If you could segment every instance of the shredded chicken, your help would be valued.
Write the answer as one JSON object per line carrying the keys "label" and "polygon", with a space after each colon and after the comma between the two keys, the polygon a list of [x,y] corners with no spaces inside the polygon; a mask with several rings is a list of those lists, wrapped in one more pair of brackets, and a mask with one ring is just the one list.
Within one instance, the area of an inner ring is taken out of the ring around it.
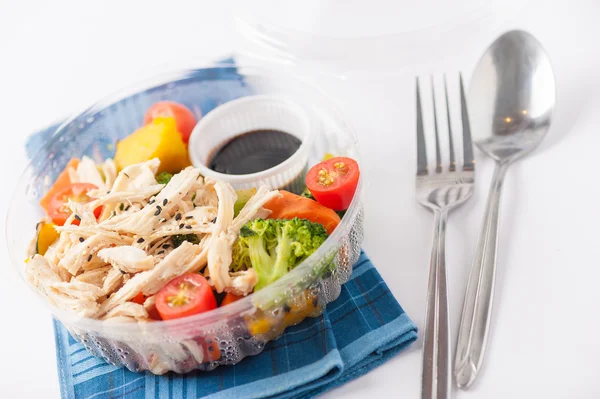
{"label": "shredded chicken", "polygon": [[92,301],[96,301],[99,297],[103,295],[103,289],[92,284],[86,283],[79,280],[75,280],[70,282],[60,282],[52,283],[48,284],[48,287],[57,291],[57,292],[65,294],[78,299]]}
{"label": "shredded chicken", "polygon": [[[174,200],[179,200],[187,193],[195,181],[199,178],[199,172],[190,166],[173,177],[169,183],[161,190],[159,194],[139,211],[132,215],[122,214],[106,220],[99,224],[101,227],[111,231],[142,236],[146,236],[151,235],[162,220],[170,219],[171,213],[175,211],[175,207]],[[117,179],[116,185],[121,177],[122,172]],[[183,230],[179,228],[178,231]]]}
{"label": "shredded chicken", "polygon": [[90,262],[98,251],[103,248],[113,245],[121,243],[122,240],[118,239],[114,239],[103,234],[97,234],[74,245],[65,253],[58,263],[58,266],[64,268],[73,275],[76,275],[86,262]]}
{"label": "shredded chicken", "polygon": [[107,191],[111,189],[116,179],[117,175],[117,170],[116,165],[112,159],[108,159],[102,164],[101,168],[104,175],[104,179],[105,187]]}
{"label": "shredded chicken", "polygon": [[94,184],[97,188],[105,188],[105,182],[101,174],[97,165],[91,158],[84,156],[79,163],[76,170],[76,178],[71,180],[73,182],[82,182]]}
{"label": "shredded chicken", "polygon": [[218,236],[213,237],[208,253],[208,268],[210,280],[217,292],[222,293],[226,286],[231,286],[231,278],[229,273],[229,269],[232,261],[232,238],[225,233],[221,232]]}
{"label": "shredded chicken", "polygon": [[[148,312],[154,308],[158,291],[173,278],[189,272],[203,272],[217,291],[245,295],[251,293],[259,278],[253,268],[231,274],[232,247],[243,225],[254,218],[268,216],[269,212],[263,208],[264,204],[279,195],[278,191],[273,191],[260,187],[234,219],[234,206],[237,196],[231,185],[203,178],[197,169],[190,167],[173,176],[167,185],[158,184],[155,177],[160,161],[156,159],[126,167],[118,173],[112,159],[98,165],[85,156],[76,168],[71,168],[68,172],[73,181],[91,183],[99,188],[87,192],[91,200],[88,204],[69,201],[65,206],[71,213],[64,225],[55,227],[59,236],[43,256],[36,254],[29,258],[26,267],[27,277],[34,287],[55,306],[82,316],[96,318],[112,322],[140,322],[149,320]],[[195,342],[179,347],[182,357],[191,355],[200,363],[203,358],[203,351]],[[141,292],[147,297],[143,305],[130,301]],[[176,235],[196,238],[195,243],[172,238]],[[97,219],[94,213],[102,206],[101,214]]]}
{"label": "shredded chicken", "polygon": [[148,313],[145,308],[141,305],[136,303],[130,302],[126,302],[119,305],[114,308],[104,316],[104,319],[107,319],[120,316],[131,317],[138,319],[148,319]]}
{"label": "shredded chicken", "polygon": [[231,275],[231,281],[230,285],[224,288],[225,291],[240,296],[244,296],[251,292],[258,281],[258,276],[256,272],[252,267],[250,269],[233,273]]}
{"label": "shredded chicken", "polygon": [[105,296],[110,294],[120,287],[123,282],[123,274],[120,270],[114,269],[108,272],[103,282],[103,292]]}
{"label": "shredded chicken", "polygon": [[86,299],[78,298],[67,290],[59,291],[51,286],[54,285],[64,283],[58,275],[52,270],[47,259],[39,255],[36,255],[30,259],[26,265],[26,273],[29,280],[32,284],[42,295],[46,297],[51,304],[61,309],[70,311],[83,317],[91,317],[97,312],[98,306],[97,302]]}
{"label": "shredded chicken", "polygon": [[86,283],[95,285],[95,286],[103,288],[105,279],[106,279],[108,272],[113,268],[110,266],[103,266],[83,273],[74,278],[77,280]]}
{"label": "shredded chicken", "polygon": [[104,248],[98,252],[98,256],[107,263],[109,263],[121,272],[134,273],[151,269],[154,265],[154,257],[146,254],[146,252],[138,248],[131,246],[116,246],[118,247]]}
{"label": "shredded chicken", "polygon": [[152,295],[152,296],[147,297],[143,304],[144,308],[148,311],[154,307],[155,307],[156,299],[156,295]]}
{"label": "shredded chicken", "polygon": [[[269,191],[265,186],[259,188],[242,209],[237,216],[230,227],[230,231],[234,231],[238,232],[243,225],[249,221],[258,217],[257,213],[264,209],[262,208],[267,202],[282,195],[277,191]],[[264,214],[259,216],[265,216]]]}
{"label": "shredded chicken", "polygon": [[127,316],[117,316],[113,317],[104,319],[105,322],[113,323],[117,324],[118,323],[136,323],[142,320],[139,320],[133,317]]}

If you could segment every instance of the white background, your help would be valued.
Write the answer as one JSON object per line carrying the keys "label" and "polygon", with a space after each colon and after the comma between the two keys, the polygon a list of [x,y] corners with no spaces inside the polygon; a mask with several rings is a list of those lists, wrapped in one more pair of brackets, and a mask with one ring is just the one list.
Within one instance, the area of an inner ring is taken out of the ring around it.
{"label": "white background", "polygon": [[[596,0],[556,2],[533,0],[506,25],[528,29],[542,41],[554,62],[558,84],[558,106],[552,128],[541,149],[509,170],[502,207],[498,282],[493,327],[484,370],[476,385],[468,392],[454,391],[457,398],[600,398],[598,316],[600,270],[598,153],[600,145],[600,6]],[[10,194],[26,161],[23,149],[26,135],[126,85],[162,71],[197,65],[230,53],[236,44],[229,2],[136,2],[16,1],[0,0],[0,143],[3,189],[0,206],[4,215]],[[358,129],[369,186],[365,196],[367,214],[365,248],[407,313],[422,328],[433,217],[414,202],[414,73],[399,70],[382,80],[355,85],[342,100]],[[3,239],[0,248],[0,298],[2,320],[0,330],[0,398],[58,398],[59,390],[50,313],[21,282],[13,269]],[[468,271],[481,221],[492,164],[478,152],[477,191],[473,200],[450,216],[447,250],[453,327],[456,331]],[[323,396],[327,397],[418,397],[420,384],[420,341],[375,371]],[[461,43],[464,51],[455,61],[468,73],[483,50],[479,33],[473,32],[472,39]]]}

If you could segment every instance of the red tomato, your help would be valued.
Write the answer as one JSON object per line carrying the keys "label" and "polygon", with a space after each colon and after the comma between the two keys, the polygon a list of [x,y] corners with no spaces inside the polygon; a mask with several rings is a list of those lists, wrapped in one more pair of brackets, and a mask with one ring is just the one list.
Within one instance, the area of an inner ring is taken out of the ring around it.
{"label": "red tomato", "polygon": [[93,212],[96,219],[98,219],[102,213],[103,209],[103,206],[98,206],[100,207],[95,208]]}
{"label": "red tomato", "polygon": [[[68,199],[70,199],[75,202],[86,203],[90,201],[90,199],[87,194],[90,190],[97,189],[97,186],[87,183],[73,183],[56,192],[50,199],[47,211],[48,215],[52,220],[55,225],[63,226],[67,219],[71,214],[70,210],[65,205]],[[99,207],[94,210],[95,217],[99,217],[102,207]],[[79,225],[79,220],[75,219],[72,224]]]}
{"label": "red tomato", "polygon": [[221,354],[219,344],[215,336],[211,336],[205,337],[198,337],[194,339],[203,349],[204,359],[211,361],[216,361],[221,358]]}
{"label": "red tomato", "polygon": [[243,298],[242,296],[238,296],[231,293],[227,293],[223,299],[220,305],[221,306],[225,306]]}
{"label": "red tomato", "polygon": [[163,287],[156,296],[156,308],[162,319],[166,320],[184,317],[208,311],[216,308],[217,304],[211,287],[206,279],[198,273],[186,273],[172,280]]}
{"label": "red tomato", "polygon": [[336,157],[324,161],[312,167],[309,171],[306,177],[306,185],[316,200],[323,205],[336,211],[346,210],[349,206],[352,200],[358,184],[360,173],[358,165],[355,160],[345,157]]}
{"label": "red tomato", "polygon": [[64,170],[62,171],[53,184],[40,201],[41,206],[47,213],[49,208],[52,197],[58,192],[62,190],[73,182],[70,181],[69,169],[77,169],[79,163],[79,159],[73,157],[68,163]]}
{"label": "red tomato", "polygon": [[148,310],[148,314],[150,319],[158,321],[162,320],[161,319],[160,315],[158,312],[155,305],[149,309]]}
{"label": "red tomato", "polygon": [[197,122],[195,116],[191,110],[185,106],[176,102],[170,101],[162,101],[154,104],[148,109],[144,117],[144,125],[151,123],[156,117],[172,117],[175,119],[178,132],[181,134],[183,141],[187,144],[192,131]]}
{"label": "red tomato", "polygon": [[143,305],[146,299],[146,296],[141,292],[139,292],[136,296],[131,299],[132,300],[130,301],[138,304]]}

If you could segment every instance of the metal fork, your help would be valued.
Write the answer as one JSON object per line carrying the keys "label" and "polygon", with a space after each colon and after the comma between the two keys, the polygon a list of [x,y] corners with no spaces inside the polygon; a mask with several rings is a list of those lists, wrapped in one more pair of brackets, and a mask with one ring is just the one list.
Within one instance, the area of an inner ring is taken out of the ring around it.
{"label": "metal fork", "polygon": [[433,77],[431,78],[435,137],[436,163],[435,169],[431,174],[428,169],[420,90],[418,77],[416,84],[417,121],[417,161],[416,194],[419,202],[434,213],[435,224],[430,266],[425,327],[422,380],[422,399],[445,399],[449,397],[450,387],[450,362],[451,354],[445,258],[445,237],[448,212],[471,197],[474,187],[475,168],[472,143],[462,76],[460,74],[460,98],[462,125],[463,162],[462,167],[456,165],[450,115],[446,77],[444,75],[444,87],[449,139],[449,163],[447,169],[443,168],[440,146]]}

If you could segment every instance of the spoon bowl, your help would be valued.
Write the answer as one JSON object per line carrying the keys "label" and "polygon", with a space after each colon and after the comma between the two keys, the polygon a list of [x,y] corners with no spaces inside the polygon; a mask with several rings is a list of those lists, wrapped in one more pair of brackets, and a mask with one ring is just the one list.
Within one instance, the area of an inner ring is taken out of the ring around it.
{"label": "spoon bowl", "polygon": [[548,56],[537,39],[525,31],[515,30],[506,33],[496,39],[481,58],[472,77],[468,95],[468,101],[474,140],[478,147],[489,156],[498,161],[513,161],[532,151],[542,140],[549,129],[556,100],[556,86],[553,70]]}

